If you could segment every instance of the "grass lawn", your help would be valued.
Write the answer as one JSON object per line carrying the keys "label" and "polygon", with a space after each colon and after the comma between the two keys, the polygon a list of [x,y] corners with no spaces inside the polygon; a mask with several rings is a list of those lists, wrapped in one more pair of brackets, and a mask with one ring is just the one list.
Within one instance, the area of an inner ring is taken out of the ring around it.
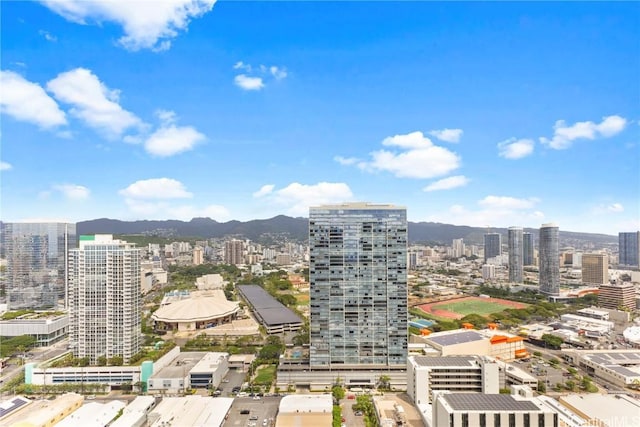
{"label": "grass lawn", "polygon": [[469,300],[463,301],[439,304],[433,306],[434,309],[445,310],[461,314],[461,315],[465,316],[469,314],[476,314],[484,316],[502,311],[510,307],[499,303],[490,301]]}
{"label": "grass lawn", "polygon": [[275,378],[276,369],[276,365],[268,365],[270,366],[263,367],[258,369],[257,374],[253,382],[254,384],[265,385],[271,385]]}

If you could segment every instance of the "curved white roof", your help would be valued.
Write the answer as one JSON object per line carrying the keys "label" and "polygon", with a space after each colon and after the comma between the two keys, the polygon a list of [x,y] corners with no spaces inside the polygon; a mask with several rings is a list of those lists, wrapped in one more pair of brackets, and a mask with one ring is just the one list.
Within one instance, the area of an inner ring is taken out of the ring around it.
{"label": "curved white roof", "polygon": [[640,343],[640,326],[631,326],[624,330],[623,333],[624,338],[629,341],[635,343]]}
{"label": "curved white roof", "polygon": [[227,316],[237,312],[239,307],[237,302],[231,302],[223,299],[212,297],[202,297],[198,298],[192,298],[181,300],[159,308],[152,316],[153,320],[165,322],[178,322],[205,321]]}

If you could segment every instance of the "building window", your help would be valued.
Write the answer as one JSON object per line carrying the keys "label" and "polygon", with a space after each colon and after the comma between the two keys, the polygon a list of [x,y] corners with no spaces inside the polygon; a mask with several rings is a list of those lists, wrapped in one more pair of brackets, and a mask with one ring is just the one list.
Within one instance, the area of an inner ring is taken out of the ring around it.
{"label": "building window", "polygon": [[469,427],[469,414],[467,413],[462,413],[462,427]]}
{"label": "building window", "polygon": [[525,413],[524,416],[524,427],[531,427],[530,422],[530,415],[529,413]]}
{"label": "building window", "polygon": [[482,413],[478,415],[480,416],[479,417],[480,427],[486,427],[486,413]]}
{"label": "building window", "polygon": [[510,413],[509,416],[509,427],[516,427],[516,420],[515,413]]}
{"label": "building window", "polygon": [[499,413],[495,413],[494,416],[494,427],[501,427],[501,417]]}

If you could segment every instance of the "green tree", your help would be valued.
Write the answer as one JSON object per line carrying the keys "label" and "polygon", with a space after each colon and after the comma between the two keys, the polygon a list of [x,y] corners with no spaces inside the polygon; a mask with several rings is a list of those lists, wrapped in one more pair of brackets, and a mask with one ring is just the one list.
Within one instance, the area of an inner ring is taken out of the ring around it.
{"label": "green tree", "polygon": [[549,348],[558,349],[560,349],[562,344],[564,342],[562,338],[551,334],[544,334],[541,338]]}
{"label": "green tree", "polygon": [[343,399],[345,396],[345,391],[343,387],[339,385],[334,385],[332,388],[332,394],[334,398],[334,399],[339,400]]}
{"label": "green tree", "polygon": [[118,355],[112,357],[108,360],[108,364],[111,366],[122,366],[124,363],[123,357]]}

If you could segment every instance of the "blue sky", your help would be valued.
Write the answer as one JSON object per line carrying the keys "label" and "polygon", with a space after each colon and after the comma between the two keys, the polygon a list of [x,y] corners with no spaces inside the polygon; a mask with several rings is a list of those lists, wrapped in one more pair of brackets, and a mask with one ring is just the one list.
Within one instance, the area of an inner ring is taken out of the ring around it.
{"label": "blue sky", "polygon": [[280,214],[307,216],[309,205],[348,201],[405,204],[410,220],[497,227],[516,225],[533,227],[556,221],[563,230],[611,233],[640,229],[640,4],[636,2],[605,3],[323,2],[219,2],[179,0],[161,3],[68,0],[37,2],[3,2],[1,20],[2,220],[59,219],[78,221],[102,217],[122,219],[187,219],[205,215],[217,220],[268,218]]}

